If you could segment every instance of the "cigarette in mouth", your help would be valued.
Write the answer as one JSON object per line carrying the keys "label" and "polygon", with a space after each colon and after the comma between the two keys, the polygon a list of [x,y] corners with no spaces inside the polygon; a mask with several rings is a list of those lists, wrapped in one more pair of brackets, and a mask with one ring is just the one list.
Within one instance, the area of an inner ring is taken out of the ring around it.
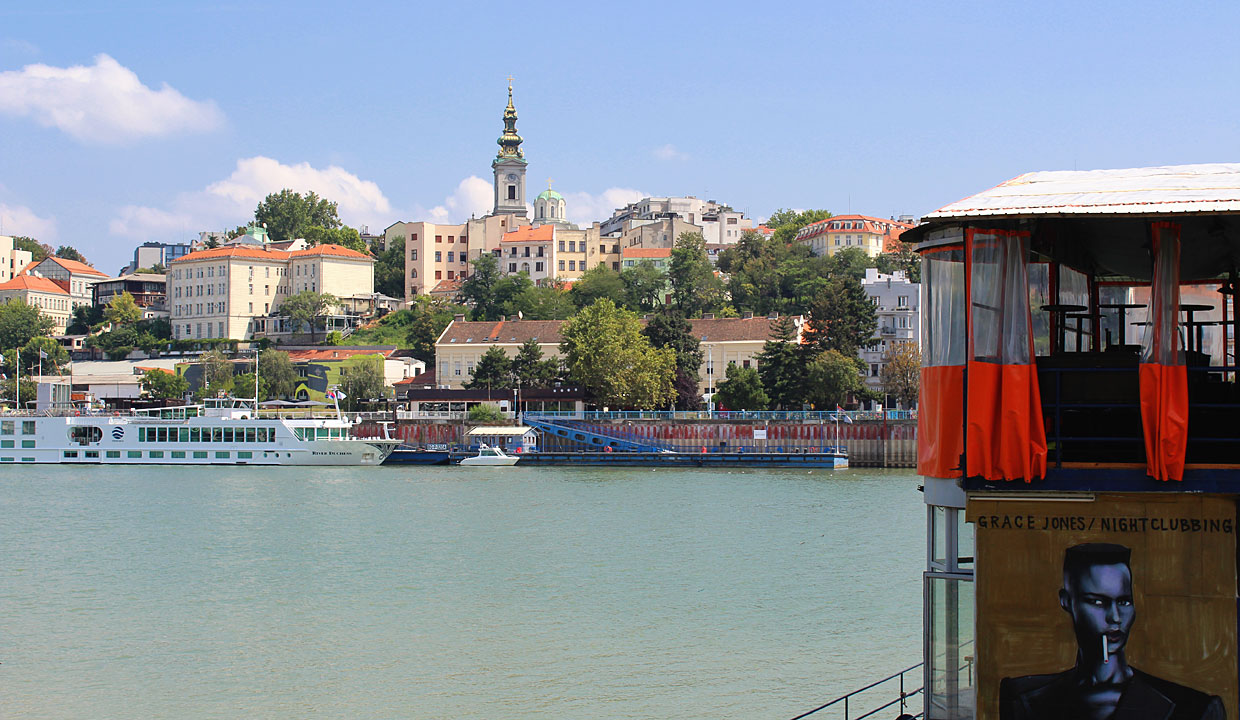
{"label": "cigarette in mouth", "polygon": [[1102,651],[1104,662],[1104,664],[1109,663],[1109,653],[1107,636],[1104,634],[1102,637]]}

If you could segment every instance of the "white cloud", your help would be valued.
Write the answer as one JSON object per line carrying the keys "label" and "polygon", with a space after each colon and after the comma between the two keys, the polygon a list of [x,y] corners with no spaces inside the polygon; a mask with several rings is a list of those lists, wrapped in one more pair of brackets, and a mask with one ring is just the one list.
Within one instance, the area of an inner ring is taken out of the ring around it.
{"label": "white cloud", "polygon": [[652,151],[652,155],[657,159],[664,161],[683,161],[689,158],[688,154],[677,149],[674,145],[669,143],[656,148]]}
{"label": "white cloud", "polygon": [[595,221],[608,219],[616,209],[650,196],[649,193],[629,188],[610,188],[596,195],[585,192],[573,192],[565,194],[567,217],[573,222],[586,227]]}
{"label": "white cloud", "polygon": [[213,101],[193,101],[165,83],[156,91],[143,84],[135,73],[104,53],[96,57],[94,66],[54,67],[42,64],[27,65],[20,70],[0,72],[0,113],[21,117],[30,117],[45,127],[55,127],[84,143],[122,143],[149,136],[162,136],[185,132],[203,132],[215,129],[223,123],[223,115]]}
{"label": "white cloud", "polygon": [[57,224],[55,218],[45,218],[38,215],[27,207],[18,205],[8,205],[0,202],[0,234],[11,236],[26,236],[34,238],[43,243],[52,244],[58,239]]}
{"label": "white cloud", "polygon": [[426,209],[420,206],[416,207],[413,215],[414,221],[426,221],[435,223],[454,224],[463,222],[471,216],[481,216],[490,212],[494,206],[494,192],[492,182],[475,176],[469,176],[461,181],[454,192],[445,199],[442,204]]}
{"label": "white cloud", "polygon": [[227,178],[209,184],[203,190],[181,193],[167,209],[138,206],[126,206],[119,209],[117,216],[110,221],[109,230],[112,234],[130,236],[136,239],[167,239],[171,235],[191,234],[202,230],[231,228],[253,218],[254,208],[268,195],[287,188],[300,193],[313,192],[336,203],[342,222],[353,227],[385,221],[392,215],[391,205],[376,183],[362,179],[338,166],[317,169],[306,163],[286,165],[268,157],[259,156],[238,160],[235,169]]}

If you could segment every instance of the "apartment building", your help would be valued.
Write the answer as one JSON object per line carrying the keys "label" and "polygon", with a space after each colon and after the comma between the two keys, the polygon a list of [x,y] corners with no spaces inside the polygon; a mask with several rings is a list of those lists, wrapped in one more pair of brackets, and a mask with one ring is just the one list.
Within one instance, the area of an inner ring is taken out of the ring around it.
{"label": "apartment building", "polygon": [[72,311],[76,304],[70,294],[60,283],[41,276],[29,274],[22,274],[0,284],[0,303],[19,302],[39,308],[40,312],[53,320],[54,326],[52,331],[56,334],[63,334],[72,320]]}
{"label": "apartment building", "polygon": [[96,306],[107,305],[114,297],[127,292],[134,298],[135,304],[147,311],[147,318],[163,314],[166,309],[167,285],[166,274],[138,273],[124,275],[95,283],[92,288],[92,303]]}
{"label": "apartment building", "polygon": [[158,265],[166,267],[172,261],[189,253],[192,249],[190,243],[168,243],[149,241],[135,248],[133,258],[121,271],[119,275],[126,275],[131,274],[140,269],[151,268]]}
{"label": "apartment building", "polygon": [[845,248],[858,248],[871,257],[898,249],[899,235],[914,226],[909,223],[860,215],[840,215],[805,226],[795,235],[795,241],[807,245],[816,256],[831,256]]}
{"label": "apartment building", "polygon": [[0,235],[0,283],[6,282],[17,276],[23,268],[32,262],[32,252],[16,249],[13,237]]}
{"label": "apartment building", "polygon": [[172,262],[167,277],[169,306],[174,338],[218,338],[251,339],[279,329],[274,319],[283,300],[300,292],[309,291],[347,297],[373,293],[373,257],[336,245],[321,245],[291,252],[238,245],[194,252]]}
{"label": "apartment building", "polygon": [[621,232],[640,222],[676,218],[694,227],[692,231],[701,232],[707,244],[731,244],[739,241],[742,232],[753,227],[753,222],[741,212],[712,200],[704,201],[692,196],[682,197],[648,197],[617,209],[609,219],[601,223],[601,231],[604,235]]}
{"label": "apartment building", "polygon": [[868,389],[882,391],[882,368],[890,351],[900,345],[910,343],[920,348],[919,313],[920,284],[909,281],[903,271],[880,273],[876,268],[867,268],[862,287],[875,305],[877,324],[872,345],[861,349],[860,355],[867,367],[866,382]]}

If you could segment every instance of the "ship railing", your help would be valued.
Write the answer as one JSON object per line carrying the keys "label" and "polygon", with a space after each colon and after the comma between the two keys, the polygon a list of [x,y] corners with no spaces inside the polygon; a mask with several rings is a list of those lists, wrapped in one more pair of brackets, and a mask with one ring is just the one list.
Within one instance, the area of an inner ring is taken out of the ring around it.
{"label": "ship railing", "polygon": [[843,422],[862,420],[878,421],[885,420],[917,420],[917,410],[849,411],[731,411],[724,410],[678,411],[633,410],[629,411],[526,411],[526,415],[544,417],[551,419],[570,419],[590,421],[633,420],[674,420],[773,421],[804,421]]}
{"label": "ship railing", "polygon": [[[923,692],[920,673],[913,674],[923,667],[924,663],[918,663],[837,698],[792,718],[791,720],[799,720],[830,709],[832,714],[838,715],[841,711],[844,720],[863,720],[898,705],[898,712],[902,714],[907,712],[910,700]],[[883,703],[862,711],[857,706],[865,701]],[[882,700],[869,700],[876,695],[882,695]],[[912,716],[916,718],[922,717],[922,713],[918,712]],[[866,699],[858,697],[869,692]],[[911,676],[906,682],[906,674]],[[898,692],[893,697],[892,691]],[[818,717],[828,717],[824,714]],[[883,702],[888,697],[892,698]]]}

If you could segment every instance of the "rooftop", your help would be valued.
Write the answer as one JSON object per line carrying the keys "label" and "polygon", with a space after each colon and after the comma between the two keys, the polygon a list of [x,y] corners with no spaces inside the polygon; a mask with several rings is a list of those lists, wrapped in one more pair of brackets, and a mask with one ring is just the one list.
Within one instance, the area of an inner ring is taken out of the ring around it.
{"label": "rooftop", "polygon": [[551,224],[546,224],[535,227],[531,226],[523,226],[515,229],[504,234],[500,242],[505,243],[523,242],[527,243],[534,242],[550,242],[554,240],[554,234],[555,226]]}
{"label": "rooftop", "polygon": [[[73,260],[55,257],[47,257],[43,262],[50,261],[55,263],[72,273],[76,273],[94,275],[101,277],[108,277],[107,273],[98,270],[88,264]],[[27,265],[27,270],[31,267]]]}
{"label": "rooftop", "polygon": [[18,291],[25,290],[65,295],[69,294],[65,289],[55,282],[44,277],[25,274],[19,274],[10,280],[0,284],[0,291]]}

